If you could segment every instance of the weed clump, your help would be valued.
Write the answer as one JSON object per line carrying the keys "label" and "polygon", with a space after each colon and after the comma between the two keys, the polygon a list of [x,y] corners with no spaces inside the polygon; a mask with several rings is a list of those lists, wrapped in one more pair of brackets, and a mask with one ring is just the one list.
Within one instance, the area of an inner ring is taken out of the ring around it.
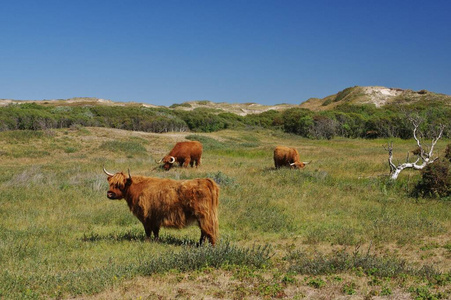
{"label": "weed clump", "polygon": [[251,248],[242,248],[232,245],[228,242],[223,242],[215,247],[209,246],[196,248],[188,247],[181,252],[168,254],[151,260],[144,264],[140,268],[140,274],[147,275],[155,273],[162,273],[171,270],[176,270],[184,272],[188,271],[197,270],[208,267],[218,268],[229,265],[241,265],[261,268],[270,263],[270,259],[272,255],[272,251],[270,245],[262,246],[254,246]]}
{"label": "weed clump", "polygon": [[451,144],[448,145],[445,151],[445,157],[429,165],[421,171],[422,178],[415,187],[413,193],[413,195],[417,197],[419,196],[433,198],[443,198],[451,196]]}
{"label": "weed clump", "polygon": [[379,257],[369,253],[363,254],[357,251],[353,253],[349,253],[343,250],[339,250],[327,255],[318,252],[313,258],[300,251],[294,251],[284,258],[290,263],[289,271],[301,274],[312,275],[327,275],[340,273],[355,270],[360,270],[363,274],[380,278],[391,277],[399,277],[406,274],[411,275],[429,278],[435,278],[441,274],[431,266],[425,266],[418,268],[411,266],[404,260],[394,257]]}

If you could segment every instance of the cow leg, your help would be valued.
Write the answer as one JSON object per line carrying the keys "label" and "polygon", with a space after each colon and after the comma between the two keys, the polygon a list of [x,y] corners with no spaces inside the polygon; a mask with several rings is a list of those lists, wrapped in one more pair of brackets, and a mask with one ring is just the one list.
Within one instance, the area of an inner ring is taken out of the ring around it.
{"label": "cow leg", "polygon": [[201,230],[201,236],[199,241],[199,245],[203,245],[202,244],[206,237],[214,247],[215,244],[215,238],[212,234],[214,231],[212,227],[213,224],[208,224],[208,222],[204,219],[198,219],[198,223]]}
{"label": "cow leg", "polygon": [[180,167],[184,166],[185,160],[183,159],[179,159],[179,165]]}
{"label": "cow leg", "polygon": [[183,167],[188,167],[188,164],[190,164],[191,160],[189,157],[185,159],[183,165]]}
{"label": "cow leg", "polygon": [[207,238],[213,247],[215,244],[215,238],[210,234],[201,230],[201,235],[199,243],[199,246],[202,245],[202,244],[206,238]]}
{"label": "cow leg", "polygon": [[149,241],[151,237],[152,229],[150,225],[151,224],[145,223],[144,224],[143,223],[146,235],[146,240]]}
{"label": "cow leg", "polygon": [[158,226],[154,226],[152,230],[154,235],[154,237],[156,241],[159,241],[159,232],[160,228]]}
{"label": "cow leg", "polygon": [[209,235],[208,238],[208,239],[213,247],[214,245],[215,247],[215,238],[213,236]]}
{"label": "cow leg", "polygon": [[196,167],[199,167],[201,164],[201,158],[199,158],[195,161],[196,163]]}
{"label": "cow leg", "polygon": [[152,232],[154,236],[154,240],[159,240],[159,233],[160,227],[154,224],[153,225],[150,221],[146,221],[148,222],[143,223],[146,235],[146,240],[150,240],[151,238]]}
{"label": "cow leg", "polygon": [[201,230],[201,234],[200,239],[198,244],[200,245],[198,246],[201,246],[203,242],[204,241],[206,236],[203,230]]}

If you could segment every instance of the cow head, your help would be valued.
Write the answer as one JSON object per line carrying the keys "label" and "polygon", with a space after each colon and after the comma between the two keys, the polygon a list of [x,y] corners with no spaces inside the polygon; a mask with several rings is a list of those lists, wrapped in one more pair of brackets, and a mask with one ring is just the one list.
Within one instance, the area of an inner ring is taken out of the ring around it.
{"label": "cow head", "polygon": [[162,162],[164,163],[163,167],[165,170],[169,170],[173,165],[176,161],[176,158],[172,156],[168,155],[164,157],[160,162]]}
{"label": "cow head", "polygon": [[128,177],[122,172],[114,174],[109,172],[104,168],[104,172],[108,175],[107,179],[109,184],[109,189],[107,193],[107,197],[112,200],[119,200],[123,198],[124,198],[126,190],[127,190],[130,185],[132,181],[131,175],[130,174],[130,170],[128,173]]}
{"label": "cow head", "polygon": [[305,163],[303,162],[293,162],[295,163],[290,163],[290,167],[294,169],[301,169],[305,167]]}

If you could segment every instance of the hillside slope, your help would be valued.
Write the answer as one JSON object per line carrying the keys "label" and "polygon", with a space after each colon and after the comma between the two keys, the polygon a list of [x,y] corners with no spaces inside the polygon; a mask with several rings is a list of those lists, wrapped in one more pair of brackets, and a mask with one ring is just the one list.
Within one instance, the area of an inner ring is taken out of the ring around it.
{"label": "hillside slope", "polygon": [[284,110],[295,107],[299,107],[299,105],[293,104],[264,105],[256,103],[217,103],[210,101],[192,101],[190,102],[185,102],[181,104],[176,104],[171,106],[170,108],[181,110],[193,110],[197,108],[205,108],[213,110],[217,110],[219,112],[224,112],[233,113],[238,115],[243,116],[250,114],[258,114],[270,110]]}
{"label": "hillside slope", "polygon": [[432,92],[425,90],[415,91],[407,89],[391,88],[375,86],[359,87],[361,86],[354,86],[334,94],[321,99],[317,98],[312,98],[302,103],[300,107],[315,111],[328,110],[333,109],[337,106],[343,104],[350,104],[357,105],[372,104],[378,107],[382,107],[391,104],[408,105],[422,101],[427,102],[437,102],[451,106],[451,96]]}
{"label": "hillside slope", "polygon": [[93,97],[74,97],[76,98],[64,99],[40,100],[24,100],[0,99],[0,107],[12,104],[18,104],[33,103],[45,106],[111,106],[134,107],[165,107],[170,109],[190,111],[199,108],[205,108],[211,110],[217,110],[218,113],[223,112],[228,112],[243,116],[249,114],[256,114],[271,110],[283,110],[294,107],[300,107],[296,104],[288,104],[266,105],[255,103],[227,103],[223,102],[219,103],[205,100],[185,102],[181,104],[174,104],[168,107],[166,106],[159,106],[145,103],[131,102],[116,102],[111,100],[101,99]]}

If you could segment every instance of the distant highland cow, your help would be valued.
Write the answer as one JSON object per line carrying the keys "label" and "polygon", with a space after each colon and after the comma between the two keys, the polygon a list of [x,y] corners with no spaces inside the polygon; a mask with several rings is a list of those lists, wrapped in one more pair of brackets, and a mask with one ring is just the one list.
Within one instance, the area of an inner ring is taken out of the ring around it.
{"label": "distant highland cow", "polygon": [[283,146],[277,146],[274,151],[274,160],[275,168],[277,169],[281,167],[300,168],[298,169],[304,168],[307,163],[308,165],[308,162],[304,162],[300,161],[300,157],[298,152],[295,148],[291,148]]}
{"label": "distant highland cow", "polygon": [[201,143],[197,141],[187,141],[183,142],[178,142],[170,152],[170,153],[159,161],[164,163],[163,168],[168,170],[176,163],[184,167],[188,167],[188,163],[192,168],[195,163],[196,167],[201,166],[201,159],[203,148]]}

